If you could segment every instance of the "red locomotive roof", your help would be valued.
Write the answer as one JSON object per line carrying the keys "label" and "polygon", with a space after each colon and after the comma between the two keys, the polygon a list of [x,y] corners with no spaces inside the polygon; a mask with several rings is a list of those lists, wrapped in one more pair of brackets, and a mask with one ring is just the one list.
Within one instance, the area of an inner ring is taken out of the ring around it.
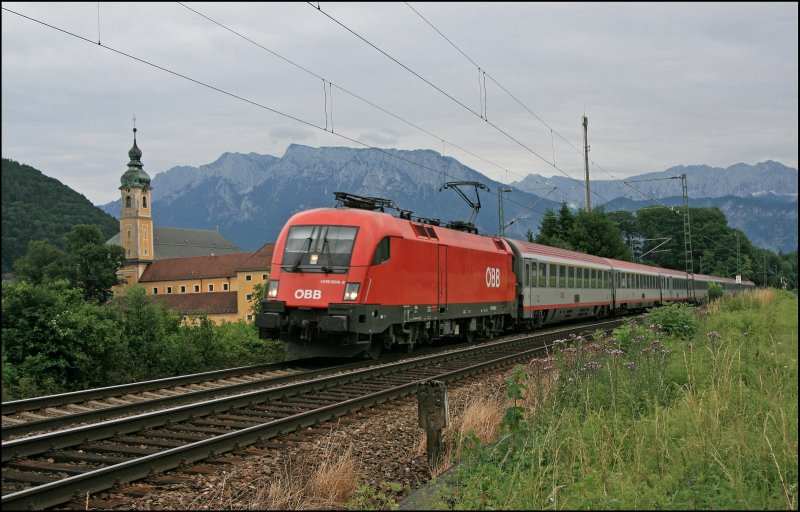
{"label": "red locomotive roof", "polygon": [[370,265],[374,250],[378,242],[386,236],[414,239],[447,245],[479,250],[493,250],[499,252],[511,252],[502,239],[472,234],[410,220],[399,218],[387,213],[351,208],[320,208],[297,213],[287,222],[278,238],[274,251],[273,262],[281,265],[287,231],[291,226],[304,225],[332,225],[355,226],[358,230],[350,264],[354,266],[365,266]]}

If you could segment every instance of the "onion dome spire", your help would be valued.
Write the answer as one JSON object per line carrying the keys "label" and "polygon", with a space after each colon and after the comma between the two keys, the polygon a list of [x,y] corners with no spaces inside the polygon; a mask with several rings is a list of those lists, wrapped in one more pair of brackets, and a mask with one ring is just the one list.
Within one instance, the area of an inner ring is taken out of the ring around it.
{"label": "onion dome spire", "polygon": [[128,170],[122,175],[120,188],[137,187],[149,187],[150,183],[150,177],[143,169],[143,165],[141,161],[142,152],[138,147],[136,141],[136,135],[137,129],[133,127],[134,139],[133,145],[128,153],[130,160],[128,164]]}

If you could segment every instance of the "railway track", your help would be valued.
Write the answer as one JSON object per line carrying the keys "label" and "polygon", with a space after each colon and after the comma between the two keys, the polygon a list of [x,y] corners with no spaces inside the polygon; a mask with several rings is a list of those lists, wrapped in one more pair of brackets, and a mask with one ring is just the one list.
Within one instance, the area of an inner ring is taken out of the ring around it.
{"label": "railway track", "polygon": [[[559,329],[526,337],[480,344],[443,353],[392,362],[379,361],[377,365],[343,370],[339,366],[335,375],[321,376],[300,381],[179,406],[3,442],[2,447],[2,508],[18,509],[51,507],[68,501],[74,496],[92,493],[235,449],[260,440],[264,440],[403,396],[414,393],[420,381],[432,378],[450,382],[529,358],[548,347],[543,342],[586,330],[586,325]],[[610,329],[619,325],[620,320],[591,325],[591,329]]]}
{"label": "railway track", "polygon": [[327,359],[309,359],[243,367],[141,382],[2,403],[2,437],[4,441],[35,432],[50,431],[67,426],[81,423],[94,422],[136,414],[159,408],[173,407],[179,405],[281,384],[287,382],[321,375],[327,372],[342,371],[359,366],[364,363],[335,366]]}

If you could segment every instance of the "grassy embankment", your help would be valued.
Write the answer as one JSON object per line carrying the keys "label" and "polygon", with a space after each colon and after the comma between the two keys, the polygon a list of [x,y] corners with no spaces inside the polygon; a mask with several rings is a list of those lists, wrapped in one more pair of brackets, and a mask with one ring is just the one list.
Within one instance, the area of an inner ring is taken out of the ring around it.
{"label": "grassy embankment", "polygon": [[798,465],[798,317],[796,296],[773,290],[762,290],[713,302],[700,316],[685,306],[675,305],[651,311],[644,325],[629,324],[616,330],[613,337],[596,343],[579,340],[574,344],[562,344],[553,356],[516,369],[509,377],[500,437],[488,447],[467,436],[462,459],[467,462],[458,473],[458,485],[440,503],[442,508],[471,509],[571,509],[575,508],[678,509],[797,509]]}

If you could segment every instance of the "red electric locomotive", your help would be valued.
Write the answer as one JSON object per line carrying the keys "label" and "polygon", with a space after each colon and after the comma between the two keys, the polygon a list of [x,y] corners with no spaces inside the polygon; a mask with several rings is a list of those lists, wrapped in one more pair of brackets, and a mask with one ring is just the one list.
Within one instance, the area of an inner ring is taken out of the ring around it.
{"label": "red electric locomotive", "polygon": [[400,211],[400,218],[383,212],[388,200],[337,194],[337,198],[347,196],[346,207],[313,209],[296,214],[287,222],[276,242],[266,300],[255,318],[261,336],[285,339],[289,353],[296,356],[321,356],[351,357],[361,354],[377,357],[384,348],[404,344],[410,352],[415,344],[446,336],[458,336],[469,340],[475,335],[490,337],[504,329],[508,318],[515,315],[515,281],[512,264],[512,249],[504,240],[441,227],[437,223],[412,220],[409,212]]}

